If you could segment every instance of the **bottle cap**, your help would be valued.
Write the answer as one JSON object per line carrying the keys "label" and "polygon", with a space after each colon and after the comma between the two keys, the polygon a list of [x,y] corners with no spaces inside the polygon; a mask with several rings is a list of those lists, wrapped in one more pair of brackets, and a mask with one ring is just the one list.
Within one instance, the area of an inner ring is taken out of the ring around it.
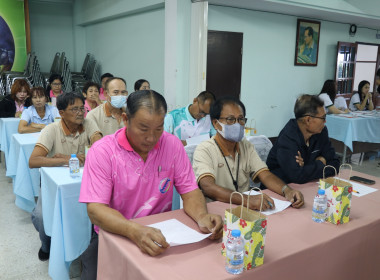
{"label": "bottle cap", "polygon": [[76,158],[77,157],[76,154],[71,154],[71,158]]}
{"label": "bottle cap", "polygon": [[232,236],[235,237],[240,237],[241,233],[241,231],[239,230],[232,230],[231,233]]}
{"label": "bottle cap", "polygon": [[325,195],[325,190],[323,189],[319,189],[318,192],[319,195]]}

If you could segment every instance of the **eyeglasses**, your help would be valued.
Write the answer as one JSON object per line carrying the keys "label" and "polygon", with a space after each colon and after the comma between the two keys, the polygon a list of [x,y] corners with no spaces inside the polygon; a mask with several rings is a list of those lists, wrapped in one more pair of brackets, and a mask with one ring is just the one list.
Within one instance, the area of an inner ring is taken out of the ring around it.
{"label": "eyeglasses", "polygon": [[53,83],[50,85],[55,86],[61,86],[63,84],[61,83]]}
{"label": "eyeglasses", "polygon": [[304,115],[304,117],[308,116],[314,118],[321,119],[325,121],[326,119],[326,113],[323,117],[319,117],[311,115]]}
{"label": "eyeglasses", "polygon": [[225,119],[227,123],[227,124],[231,125],[236,123],[236,120],[239,124],[244,125],[245,125],[247,121],[247,118],[240,117],[238,118],[232,117],[222,118],[222,117],[218,119]]}
{"label": "eyeglasses", "polygon": [[85,108],[83,107],[73,107],[75,108],[68,109],[66,110],[70,110],[72,113],[76,114],[79,114],[79,112],[83,113],[85,112]]}

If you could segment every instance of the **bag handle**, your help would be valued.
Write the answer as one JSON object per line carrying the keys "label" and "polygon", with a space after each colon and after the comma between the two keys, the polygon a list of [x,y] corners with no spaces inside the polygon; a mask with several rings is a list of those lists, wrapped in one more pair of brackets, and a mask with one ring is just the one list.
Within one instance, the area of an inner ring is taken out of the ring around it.
{"label": "bag handle", "polygon": [[250,196],[251,191],[254,190],[258,190],[260,192],[261,196],[261,203],[260,210],[260,214],[262,213],[263,199],[263,194],[261,189],[257,187],[253,187],[249,192],[248,196],[247,205],[247,213],[249,209],[250,208],[248,208]]}
{"label": "bag handle", "polygon": [[342,167],[343,166],[349,166],[350,167],[350,171],[349,175],[350,173],[348,180],[351,178],[352,172],[352,166],[349,164],[345,163],[340,166],[339,175]]}
{"label": "bag handle", "polygon": [[235,191],[231,193],[230,198],[230,213],[232,213],[232,196],[235,194],[237,194],[241,196],[241,202],[242,200],[241,207],[241,213],[240,217],[242,217],[243,210],[244,206],[244,198],[242,194],[239,192]]}
{"label": "bag handle", "polygon": [[337,177],[337,172],[335,167],[330,165],[326,165],[323,169],[323,179],[325,179],[325,169],[328,167],[330,167],[334,169],[335,172],[334,183],[332,184],[336,185],[336,180],[338,176]]}

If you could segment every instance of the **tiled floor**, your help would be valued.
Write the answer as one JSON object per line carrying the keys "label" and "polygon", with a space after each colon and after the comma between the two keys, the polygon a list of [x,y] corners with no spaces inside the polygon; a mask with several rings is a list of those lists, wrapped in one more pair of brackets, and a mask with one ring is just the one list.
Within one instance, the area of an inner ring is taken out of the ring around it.
{"label": "tiled floor", "polygon": [[[5,177],[4,157],[0,165],[0,219],[1,223],[0,232],[0,279],[15,280],[22,280],[26,279],[31,280],[38,280],[51,279],[48,274],[48,262],[42,262],[38,260],[37,253],[41,244],[37,233],[33,226],[30,218],[30,214],[18,208],[14,203],[14,197],[12,188],[12,184],[9,178]],[[365,173],[378,177],[380,177],[380,168],[378,165],[380,158],[372,155],[371,159],[365,158],[361,166],[353,164],[353,169]],[[72,271],[72,275],[78,276],[79,269],[77,264]]]}

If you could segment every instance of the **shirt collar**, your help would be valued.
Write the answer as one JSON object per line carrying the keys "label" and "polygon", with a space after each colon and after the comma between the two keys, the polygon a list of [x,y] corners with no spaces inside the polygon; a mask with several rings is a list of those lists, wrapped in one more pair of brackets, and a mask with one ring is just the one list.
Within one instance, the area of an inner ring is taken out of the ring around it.
{"label": "shirt collar", "polygon": [[188,121],[196,121],[196,119],[192,117],[192,116],[189,111],[189,107],[193,104],[189,104],[185,109],[185,113]]}
{"label": "shirt collar", "polygon": [[[134,150],[130,144],[126,136],[126,126],[118,131],[116,136],[118,144],[126,150],[129,151],[134,151]],[[160,147],[159,142],[161,141],[159,140],[154,147],[154,149],[158,149]],[[161,139],[162,135],[161,135],[160,139]]]}
{"label": "shirt collar", "polygon": [[[223,155],[224,156],[230,156],[230,155],[232,156],[228,151],[226,147],[224,146],[223,145],[221,137],[219,133],[217,133],[214,137],[214,138],[217,143],[217,144],[220,148]],[[236,143],[236,151],[239,155],[240,153],[239,143]]]}
{"label": "shirt collar", "polygon": [[[105,103],[104,104],[104,112],[107,118],[108,117],[112,117],[111,108],[109,107],[113,106],[109,104],[111,103],[107,102]],[[122,111],[121,107],[119,110]]]}
{"label": "shirt collar", "polygon": [[[72,135],[72,134],[66,124],[62,118],[60,122],[60,123],[63,131],[65,135],[65,136],[69,136]],[[84,127],[82,123],[79,127],[78,131],[79,133],[80,134],[84,132]]]}

